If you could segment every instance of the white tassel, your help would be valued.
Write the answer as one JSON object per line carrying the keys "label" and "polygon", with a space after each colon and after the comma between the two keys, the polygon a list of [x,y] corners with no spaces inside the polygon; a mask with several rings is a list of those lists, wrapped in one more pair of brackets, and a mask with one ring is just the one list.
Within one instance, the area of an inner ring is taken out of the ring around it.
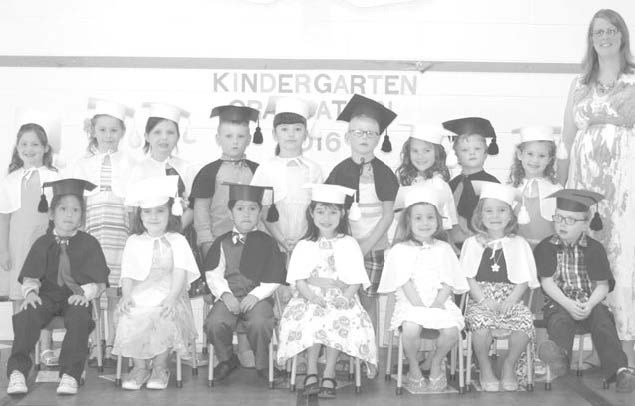
{"label": "white tassel", "polygon": [[529,224],[531,220],[529,214],[525,205],[523,201],[523,203],[518,214],[518,224],[524,225]]}
{"label": "white tassel", "polygon": [[451,150],[447,153],[446,162],[446,166],[449,168],[454,168],[458,166],[458,159],[453,149],[449,149]]}
{"label": "white tassel", "polygon": [[569,158],[569,157],[565,143],[561,140],[560,141],[557,147],[556,154],[556,158],[560,160],[565,160]]}
{"label": "white tassel", "polygon": [[358,203],[357,202],[353,202],[350,209],[348,218],[352,221],[358,221],[361,219],[362,215],[361,210]]}
{"label": "white tassel", "polygon": [[182,200],[180,197],[176,197],[173,204],[172,209],[171,211],[173,215],[179,217],[183,215],[183,209]]}
{"label": "white tassel", "polygon": [[128,139],[129,146],[133,149],[137,149],[141,147],[143,143],[143,137],[136,132],[137,131],[132,131],[129,136]]}

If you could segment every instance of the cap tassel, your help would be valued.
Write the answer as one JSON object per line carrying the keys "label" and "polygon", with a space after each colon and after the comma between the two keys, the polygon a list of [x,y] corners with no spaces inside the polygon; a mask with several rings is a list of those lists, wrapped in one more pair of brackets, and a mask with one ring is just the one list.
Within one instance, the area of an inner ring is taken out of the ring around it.
{"label": "cap tassel", "polygon": [[257,126],[253,135],[253,143],[256,144],[262,144],[263,142],[263,137],[261,129],[259,125],[259,120],[258,118]]}
{"label": "cap tassel", "polygon": [[458,164],[458,159],[454,151],[454,150],[451,149],[449,153],[447,153],[446,160],[446,166],[449,168],[453,168],[457,166]]}
{"label": "cap tassel", "polygon": [[359,221],[361,218],[361,210],[358,203],[357,202],[353,202],[350,209],[348,218],[352,221]]}
{"label": "cap tassel", "polygon": [[529,224],[531,220],[527,209],[525,205],[523,199],[523,202],[519,211],[518,216],[518,224],[523,225]]}
{"label": "cap tassel", "polygon": [[183,211],[182,200],[180,197],[176,197],[174,200],[171,211],[174,216],[180,217],[183,215]]}
{"label": "cap tassel", "polygon": [[499,149],[496,140],[496,136],[494,136],[487,149],[488,155],[496,155],[499,153]]}
{"label": "cap tassel", "polygon": [[43,192],[40,197],[40,200],[38,204],[38,212],[43,213],[44,213],[48,212],[49,208],[48,202],[45,194]]}
{"label": "cap tassel", "polygon": [[597,210],[596,210],[590,223],[590,229],[594,231],[598,231],[602,230],[603,226],[603,224],[600,216]]}
{"label": "cap tassel", "polygon": [[388,133],[387,129],[386,131],[382,145],[381,150],[386,153],[390,153],[392,151],[392,147],[390,139]]}
{"label": "cap tassel", "polygon": [[561,139],[556,149],[556,158],[560,160],[567,160],[569,157],[566,146],[562,139]]}
{"label": "cap tassel", "polygon": [[270,223],[277,222],[279,219],[279,213],[275,203],[272,203],[268,210],[266,221]]}

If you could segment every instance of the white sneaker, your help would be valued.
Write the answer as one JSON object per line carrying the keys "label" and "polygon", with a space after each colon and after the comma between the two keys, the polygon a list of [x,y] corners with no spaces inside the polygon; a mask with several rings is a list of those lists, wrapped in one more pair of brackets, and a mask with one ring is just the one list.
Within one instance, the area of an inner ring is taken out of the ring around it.
{"label": "white sneaker", "polygon": [[26,383],[25,377],[20,371],[14,370],[11,374],[9,379],[9,383],[7,389],[7,394],[11,395],[26,394],[28,390]]}
{"label": "white sneaker", "polygon": [[78,383],[76,379],[67,374],[63,374],[59,385],[57,389],[57,394],[64,395],[73,395],[77,394],[78,390]]}
{"label": "white sneaker", "polygon": [[166,389],[169,383],[170,371],[167,369],[159,367],[153,367],[152,374],[146,385],[147,389],[155,389],[159,390]]}
{"label": "white sneaker", "polygon": [[128,390],[138,390],[147,382],[150,377],[150,372],[145,368],[140,368],[134,367],[130,372],[126,380],[122,382],[122,388]]}

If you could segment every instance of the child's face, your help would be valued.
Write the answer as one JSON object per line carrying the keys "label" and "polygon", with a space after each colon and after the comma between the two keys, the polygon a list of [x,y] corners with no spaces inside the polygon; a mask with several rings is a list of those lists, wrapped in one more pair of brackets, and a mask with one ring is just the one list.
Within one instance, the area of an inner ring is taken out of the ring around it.
{"label": "child's face", "polygon": [[520,160],[526,176],[528,178],[542,177],[547,166],[551,162],[551,158],[549,154],[549,146],[547,142],[537,141],[530,141],[522,144],[519,151],[517,151],[517,158]]}
{"label": "child's face", "polygon": [[252,231],[257,226],[261,209],[258,203],[251,201],[238,200],[230,211],[230,216],[237,230],[241,233],[246,233]]}
{"label": "child's face", "polygon": [[504,231],[505,227],[509,224],[512,214],[512,210],[509,204],[500,200],[488,198],[484,200],[482,210],[482,222],[489,232],[499,232]]}
{"label": "child's face", "polygon": [[321,235],[326,237],[330,237],[334,235],[337,228],[344,213],[337,207],[333,205],[326,205],[318,202],[312,212],[313,219],[316,226],[319,230]]}
{"label": "child's face", "polygon": [[26,168],[42,166],[44,154],[48,151],[49,147],[42,144],[34,131],[27,131],[22,134],[16,146],[19,158],[23,161]]}
{"label": "child's face", "polygon": [[369,117],[360,116],[350,119],[348,130],[345,137],[346,141],[350,144],[352,152],[362,155],[372,154],[378,143],[380,138],[379,127],[377,121]]}
{"label": "child's face", "polygon": [[435,162],[435,145],[425,141],[413,138],[409,138],[410,146],[410,159],[414,167],[421,173],[433,166]]}
{"label": "child's face", "polygon": [[416,204],[410,208],[410,224],[413,236],[419,241],[429,241],[434,235],[438,228],[437,213],[435,207],[429,204]]}
{"label": "child's face", "polygon": [[231,158],[241,158],[244,154],[246,148],[249,144],[251,139],[248,125],[233,123],[224,123],[219,124],[216,136],[216,140],[219,146],[221,147],[223,154]]}
{"label": "child's face", "polygon": [[[150,208],[142,208],[140,212],[141,221],[150,236],[155,237],[161,236],[166,232],[170,214],[170,210],[167,204],[162,205]],[[174,204],[178,204],[176,201]]]}
{"label": "child's face", "polygon": [[[588,213],[567,211],[567,210],[556,209],[554,217],[554,226],[556,234],[564,241],[573,243],[578,240],[582,233],[588,229],[589,224]],[[566,221],[572,221],[568,219],[572,219],[575,221],[570,225],[566,224]],[[559,218],[559,222],[555,220]]]}
{"label": "child's face", "polygon": [[274,138],[280,147],[281,151],[283,151],[294,154],[299,154],[302,150],[302,145],[306,137],[307,133],[305,125],[301,123],[296,123],[292,124],[280,124],[274,128],[273,133]]}
{"label": "child's face", "polygon": [[458,161],[461,167],[474,170],[475,169],[482,170],[485,161],[487,157],[486,145],[485,140],[481,135],[470,135],[459,140],[455,148]]}
{"label": "child's face", "polygon": [[58,204],[53,211],[51,215],[57,234],[61,236],[72,236],[75,232],[80,227],[82,218],[82,209],[79,197],[72,195],[65,195],[60,200]]}
{"label": "child's face", "polygon": [[150,151],[169,156],[176,146],[178,141],[177,124],[169,120],[161,120],[150,132],[145,135],[146,140],[150,146]]}
{"label": "child's face", "polygon": [[121,125],[121,121],[116,118],[105,115],[97,117],[94,127],[94,135],[96,139],[99,152],[104,153],[117,151],[119,143],[124,134],[123,129]]}

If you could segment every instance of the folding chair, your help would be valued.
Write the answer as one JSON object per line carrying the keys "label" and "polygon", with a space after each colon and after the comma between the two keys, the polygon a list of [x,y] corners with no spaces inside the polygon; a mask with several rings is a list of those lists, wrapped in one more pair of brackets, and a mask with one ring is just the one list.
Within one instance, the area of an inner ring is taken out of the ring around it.
{"label": "folding chair", "polygon": [[[387,348],[387,356],[385,376],[386,381],[391,380],[393,338],[396,335],[398,339],[398,351],[397,380],[396,395],[401,395],[403,392],[403,345],[401,337],[401,327],[394,330],[389,330]],[[459,374],[459,393],[462,394],[466,391],[464,380],[464,365],[462,335],[459,330],[459,339],[456,346],[450,351],[450,381],[456,380],[456,360],[458,354]],[[385,316],[385,325],[389,325],[394,310],[395,300],[395,295],[392,293],[388,295]],[[437,330],[426,329],[424,328],[421,335],[422,340],[435,341],[439,334]],[[462,295],[461,302],[463,302],[466,295]]]}

